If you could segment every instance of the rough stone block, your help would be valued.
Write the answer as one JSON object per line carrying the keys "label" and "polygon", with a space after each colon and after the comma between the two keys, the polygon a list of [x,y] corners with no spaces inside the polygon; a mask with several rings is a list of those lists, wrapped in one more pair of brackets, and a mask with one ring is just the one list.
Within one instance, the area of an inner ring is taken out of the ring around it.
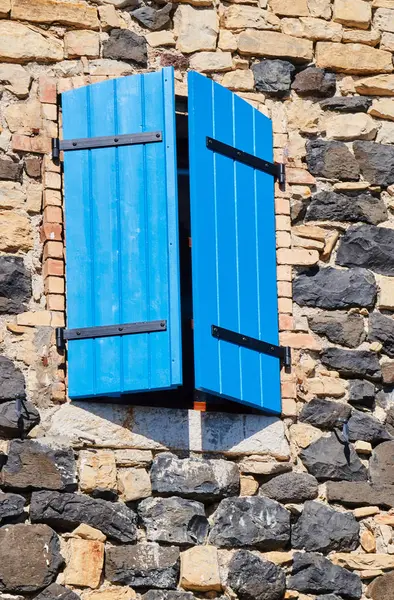
{"label": "rough stone block", "polygon": [[105,574],[106,579],[113,583],[129,585],[134,588],[175,589],[178,583],[179,569],[179,549],[174,546],[170,546],[162,547],[155,543],[139,543],[132,546],[121,546],[109,548],[106,553]]}
{"label": "rough stone block", "polygon": [[308,62],[312,60],[313,48],[313,42],[297,38],[280,33],[271,31],[261,31],[248,29],[240,33],[238,40],[238,49],[241,54],[257,56],[264,56],[272,58],[283,58],[292,60],[295,62]]}
{"label": "rough stone block", "polygon": [[[52,36],[45,36],[27,26],[17,22],[7,20],[0,23],[0,61],[12,61],[24,63],[33,61],[50,62],[62,61],[64,55],[62,42]],[[30,0],[27,0],[27,4],[31,6]]]}
{"label": "rough stone block", "polygon": [[361,462],[352,445],[349,446],[349,451],[345,454],[343,444],[335,434],[331,434],[326,438],[321,438],[301,451],[300,456],[303,463],[310,473],[320,481],[332,480],[355,481],[366,481],[368,477],[367,471],[365,467]]}
{"label": "rough stone block", "polygon": [[292,2],[288,0],[270,0],[269,5],[272,11],[277,14],[283,16],[289,16],[300,17],[309,15],[309,11],[308,7],[307,0],[296,0]]}
{"label": "rough stone block", "polygon": [[32,522],[44,522],[63,529],[71,529],[83,523],[87,524],[100,530],[110,538],[125,543],[135,542],[136,538],[136,514],[121,502],[110,502],[100,499],[93,499],[85,495],[44,491],[32,493],[30,512]]}
{"label": "rough stone block", "polygon": [[142,468],[127,468],[125,469],[119,469],[118,474],[118,491],[119,489],[121,499],[125,502],[133,501],[149,497],[152,493],[151,481],[148,472]]}
{"label": "rough stone block", "polygon": [[394,260],[393,256],[394,248],[394,233],[392,229],[370,225],[361,225],[350,227],[341,239],[337,255],[337,264],[349,267],[364,267],[377,273],[390,276],[394,276]]}
{"label": "rough stone block", "polygon": [[198,51],[206,51],[215,50],[219,28],[219,21],[215,10],[211,9],[198,9],[186,4],[178,6],[174,16],[174,28],[177,39],[176,47],[180,52],[191,53]]}
{"label": "rough stone block", "polygon": [[145,38],[133,32],[126,29],[112,29],[109,38],[103,42],[103,58],[132,61],[142,66],[146,66],[147,62],[147,46]]}
{"label": "rough stone block", "polygon": [[391,58],[391,53],[381,50],[371,48],[363,44],[343,44],[327,42],[318,42],[316,46],[316,65],[321,68],[326,68],[335,71],[344,73],[359,74],[390,73],[394,70]]}
{"label": "rough stone block", "polygon": [[286,580],[285,575],[281,568],[269,561],[261,558],[248,551],[242,550],[234,554],[229,564],[229,570],[228,581],[232,590],[237,593],[238,597],[247,600],[278,600],[284,596],[286,585]]}
{"label": "rough stone block", "polygon": [[371,3],[363,0],[335,0],[333,17],[334,21],[349,27],[357,27],[361,29],[368,29],[372,16]]}
{"label": "rough stone block", "polygon": [[115,454],[109,450],[99,450],[95,452],[85,451],[81,451],[79,458],[79,479],[81,491],[98,496],[115,495],[117,488]]}
{"label": "rough stone block", "polygon": [[183,589],[200,592],[216,591],[219,592],[222,588],[219,570],[218,553],[217,549],[213,546],[202,546],[200,547],[190,548],[181,554],[180,584]]}
{"label": "rough stone block", "polygon": [[104,562],[104,543],[96,540],[72,539],[68,541],[66,549],[66,568],[64,572],[64,583],[67,585],[95,588],[99,586]]}
{"label": "rough stone block", "polygon": [[12,593],[30,593],[39,591],[53,582],[63,562],[63,558],[60,553],[60,546],[58,537],[54,531],[46,525],[40,525],[16,524],[0,528],[0,590]]}
{"label": "rough stone block", "polygon": [[99,25],[96,8],[91,7],[84,3],[64,2],[60,0],[13,0],[11,18],[38,23],[48,23],[46,24],[59,23],[65,25],[98,29]]}
{"label": "rough stone block", "polygon": [[65,49],[66,56],[69,58],[73,58],[82,56],[86,56],[90,58],[95,58],[99,56],[100,50],[100,37],[98,33],[91,31],[67,31],[64,37]]}

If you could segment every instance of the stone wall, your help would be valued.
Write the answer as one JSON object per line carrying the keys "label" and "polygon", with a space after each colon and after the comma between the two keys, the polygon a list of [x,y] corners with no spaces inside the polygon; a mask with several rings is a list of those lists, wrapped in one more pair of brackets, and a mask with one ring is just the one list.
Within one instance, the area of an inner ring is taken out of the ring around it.
{"label": "stone wall", "polygon": [[[82,3],[48,0],[0,0],[0,465],[0,600],[36,599],[45,600],[191,600],[195,598],[254,600],[359,600],[392,600],[394,580],[394,115],[394,0],[238,0],[231,2],[200,0],[170,4],[133,0],[99,0]],[[58,135],[59,113],[56,93],[110,78],[167,66],[175,66],[177,94],[186,94],[186,72],[190,68],[207,74],[236,92],[273,120],[275,159],[287,163],[287,190],[276,189],[278,281],[281,341],[293,347],[293,373],[282,375],[283,418],[253,414],[228,414],[67,401],[65,363],[54,347],[54,327],[64,325],[64,278],[61,170],[50,158],[50,138]]]}

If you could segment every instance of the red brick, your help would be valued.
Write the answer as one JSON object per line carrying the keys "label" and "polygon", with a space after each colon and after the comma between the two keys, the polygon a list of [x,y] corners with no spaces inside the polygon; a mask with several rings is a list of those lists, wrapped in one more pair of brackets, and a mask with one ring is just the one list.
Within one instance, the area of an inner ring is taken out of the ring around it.
{"label": "red brick", "polygon": [[57,206],[61,207],[62,205],[62,199],[60,191],[48,189],[44,189],[44,208],[48,206]]}
{"label": "red brick", "polygon": [[49,206],[44,209],[44,223],[62,223],[63,219],[62,210],[60,207],[54,206]]}
{"label": "red brick", "polygon": [[292,296],[292,286],[291,282],[278,281],[277,286],[278,292],[278,296],[287,298],[291,298]]}
{"label": "red brick", "polygon": [[[55,223],[44,223],[40,229],[40,238],[42,242],[49,242],[50,240],[61,241],[62,239],[62,232],[63,228],[61,224]],[[44,251],[44,257],[45,255],[45,249]]]}
{"label": "red brick", "polygon": [[64,277],[64,262],[61,260],[56,260],[52,258],[48,258],[44,263],[43,268],[43,272],[44,278],[49,276]]}
{"label": "red brick", "polygon": [[293,329],[294,327],[294,320],[292,316],[288,314],[279,314],[279,330],[282,331],[288,331]]}
{"label": "red brick", "polygon": [[39,80],[39,98],[42,103],[57,104],[57,86],[56,79],[49,77],[45,76],[41,76]]}
{"label": "red brick", "polygon": [[16,134],[12,135],[12,149],[15,151],[28,152],[42,154],[51,153],[51,138],[46,136],[38,136],[32,137]]}

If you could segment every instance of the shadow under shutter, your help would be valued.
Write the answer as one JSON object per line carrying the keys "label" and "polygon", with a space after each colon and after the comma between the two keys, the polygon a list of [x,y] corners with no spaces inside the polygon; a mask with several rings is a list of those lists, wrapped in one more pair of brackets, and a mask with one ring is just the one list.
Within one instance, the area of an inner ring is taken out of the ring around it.
{"label": "shadow under shutter", "polygon": [[277,302],[274,191],[274,176],[212,150],[207,142],[208,137],[267,161],[273,161],[273,138],[271,121],[235,94],[201,75],[191,71],[188,78],[189,98],[189,142],[192,250],[195,381],[197,389],[275,413],[280,413],[280,358],[213,336],[213,326],[274,345],[278,345],[278,311]]}
{"label": "shadow under shutter", "polygon": [[[95,331],[95,337],[68,340],[68,377],[69,397],[76,398],[170,388],[181,384],[181,362],[177,194],[175,134],[175,101],[172,69],[164,69],[160,72],[119,78],[62,93],[63,140],[90,138],[85,144],[90,149],[64,151],[66,253],[67,329],[86,331],[86,328],[159,321],[165,323],[165,330],[128,334],[100,336],[100,329]],[[94,147],[95,142],[92,138],[144,133],[161,132],[160,141]]]}

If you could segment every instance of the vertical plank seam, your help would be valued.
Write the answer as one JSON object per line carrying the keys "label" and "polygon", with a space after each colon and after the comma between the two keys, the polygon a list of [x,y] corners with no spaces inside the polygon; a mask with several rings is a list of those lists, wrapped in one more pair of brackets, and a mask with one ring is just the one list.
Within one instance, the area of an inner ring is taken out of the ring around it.
{"label": "vertical plank seam", "polygon": [[[144,207],[144,216],[146,237],[145,238],[145,275],[146,285],[147,311],[146,320],[150,321],[150,307],[151,303],[149,274],[150,264],[149,256],[150,248],[150,227],[148,215],[148,203],[146,179],[147,173],[147,166],[146,147],[143,143],[142,147],[143,177],[143,189],[142,191]],[[145,117],[146,108],[145,105],[145,94],[144,77],[141,73],[139,76],[140,88],[141,117],[142,125],[142,131],[145,131],[146,126]],[[148,378],[148,389],[151,389],[152,382],[151,347],[150,337],[149,334],[143,334],[146,336],[147,344],[147,356]]]}
{"label": "vertical plank seam", "polygon": [[[91,276],[91,296],[92,318],[92,325],[96,325],[96,312],[95,275],[95,261],[94,242],[95,238],[94,233],[93,188],[92,178],[93,178],[92,150],[88,150],[88,187],[89,209],[90,239],[89,243],[91,256],[90,266]],[[87,133],[88,137],[92,137],[92,113],[93,109],[91,99],[91,88],[87,85],[86,92],[87,124]],[[92,352],[92,364],[93,394],[97,394],[97,364],[96,341],[94,339],[90,341]]]}

